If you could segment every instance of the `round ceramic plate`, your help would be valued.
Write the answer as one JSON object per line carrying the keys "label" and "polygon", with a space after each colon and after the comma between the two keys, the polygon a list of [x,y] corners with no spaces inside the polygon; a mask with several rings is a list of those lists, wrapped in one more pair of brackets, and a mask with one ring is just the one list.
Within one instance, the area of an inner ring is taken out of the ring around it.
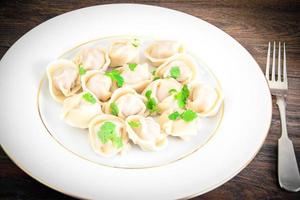
{"label": "round ceramic plate", "polygon": [[[0,102],[1,136],[1,144],[4,150],[17,165],[35,179],[52,188],[75,197],[94,199],[175,199],[192,197],[210,191],[229,180],[243,169],[254,157],[262,145],[267,134],[271,121],[271,97],[265,78],[258,65],[248,52],[236,41],[221,30],[202,20],[177,11],[158,7],[134,4],[117,4],[84,8],[58,16],[32,29],[14,44],[3,57],[0,64],[0,88],[3,94]],[[47,83],[44,78],[47,64],[58,57],[69,57],[78,49],[86,45],[109,42],[109,40],[126,35],[134,35],[149,42],[149,38],[170,39],[182,42],[197,60],[202,75],[209,83],[221,88],[225,96],[224,103],[217,117],[201,120],[198,136],[188,141],[171,140],[167,148],[159,152],[151,153],[143,152],[136,148],[123,157],[111,158],[101,158],[94,153],[89,146],[86,134],[66,126],[59,118],[59,106],[50,98]]]}

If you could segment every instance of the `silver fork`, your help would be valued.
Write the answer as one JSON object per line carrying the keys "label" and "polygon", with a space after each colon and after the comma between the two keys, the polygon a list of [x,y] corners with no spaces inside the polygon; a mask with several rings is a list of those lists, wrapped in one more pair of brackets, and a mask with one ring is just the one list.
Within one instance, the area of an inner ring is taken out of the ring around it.
{"label": "silver fork", "polygon": [[[273,56],[271,74],[270,78],[270,58],[271,44],[269,41],[268,49],[266,69],[266,75],[272,95],[276,96],[277,101],[276,102],[278,106],[280,113],[282,132],[281,136],[278,141],[278,176],[280,187],[292,192],[296,192],[300,190],[300,177],[295,154],[293,145],[291,140],[288,138],[286,122],[286,105],[285,98],[287,94],[288,89],[288,85],[286,63],[286,57],[285,42],[283,45],[283,63],[281,63],[281,45],[279,41],[278,54],[277,70],[276,71],[276,44],[274,41],[273,52]],[[275,75],[277,71],[277,79]]]}

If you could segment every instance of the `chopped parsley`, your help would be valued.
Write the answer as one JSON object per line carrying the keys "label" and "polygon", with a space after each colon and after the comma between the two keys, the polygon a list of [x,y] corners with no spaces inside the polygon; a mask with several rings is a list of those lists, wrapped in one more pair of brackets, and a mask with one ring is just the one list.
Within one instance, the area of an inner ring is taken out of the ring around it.
{"label": "chopped parsley", "polygon": [[170,76],[175,79],[177,79],[180,75],[181,74],[180,70],[178,66],[175,66],[171,68],[170,72]]}
{"label": "chopped parsley", "polygon": [[151,98],[152,91],[151,90],[147,90],[145,94],[145,95],[147,99]]}
{"label": "chopped parsley", "polygon": [[157,70],[153,70],[152,73],[152,75],[155,75],[156,71]]}
{"label": "chopped parsley", "polygon": [[96,98],[90,93],[89,92],[85,93],[82,97],[83,99],[92,104],[95,104],[96,102]]}
{"label": "chopped parsley", "polygon": [[150,110],[150,113],[157,112],[158,110],[157,104],[156,100],[152,97],[151,96],[152,92],[153,91],[150,90],[146,91],[145,95],[147,99],[146,106],[147,109]]}
{"label": "chopped parsley", "polygon": [[197,118],[197,113],[189,109],[181,113],[181,114],[177,111],[174,112],[169,115],[168,116],[169,119],[174,121],[175,120],[179,119],[179,118],[185,121],[186,122],[190,122]]}
{"label": "chopped parsley", "polygon": [[176,120],[180,117],[180,113],[177,111],[174,112],[169,115],[168,116],[169,119],[172,120]]}
{"label": "chopped parsley", "polygon": [[122,87],[124,83],[124,79],[120,74],[120,72],[116,70],[111,70],[113,71],[107,72],[104,74],[112,79],[112,81],[116,81],[118,87]]}
{"label": "chopped parsley", "polygon": [[180,92],[178,92],[175,96],[176,101],[177,99],[178,105],[180,108],[184,108],[186,104],[187,98],[189,97],[189,93],[190,93],[188,88],[187,85],[184,85]]}
{"label": "chopped parsley", "polygon": [[193,120],[197,118],[197,116],[196,112],[193,111],[189,109],[185,111],[180,115],[181,119],[182,119],[187,122],[193,121]]}
{"label": "chopped parsley", "polygon": [[129,63],[128,65],[130,70],[133,71],[134,71],[137,66],[137,64],[135,63]]}
{"label": "chopped parsley", "polygon": [[142,124],[138,121],[129,121],[128,124],[133,128],[137,128]]}
{"label": "chopped parsley", "polygon": [[155,77],[154,77],[153,81],[160,79],[161,78],[157,76]]}
{"label": "chopped parsley", "polygon": [[97,131],[97,135],[100,139],[103,144],[105,144],[109,141],[112,141],[113,145],[117,148],[121,148],[123,145],[122,139],[119,135],[118,137],[115,131],[116,127],[116,125],[114,123],[110,122],[105,122],[100,128],[98,132]]}
{"label": "chopped parsley", "polygon": [[170,95],[175,94],[173,93],[177,93],[177,90],[173,88],[174,89],[171,89],[168,91]]}
{"label": "chopped parsley", "polygon": [[79,67],[79,73],[80,75],[84,75],[86,73],[86,69],[84,69],[82,64],[80,64]]}
{"label": "chopped parsley", "polygon": [[112,115],[118,116],[119,111],[118,107],[115,102],[114,102],[110,104],[110,110]]}
{"label": "chopped parsley", "polygon": [[138,47],[140,44],[139,40],[135,38],[134,40],[133,38],[132,44],[134,47]]}

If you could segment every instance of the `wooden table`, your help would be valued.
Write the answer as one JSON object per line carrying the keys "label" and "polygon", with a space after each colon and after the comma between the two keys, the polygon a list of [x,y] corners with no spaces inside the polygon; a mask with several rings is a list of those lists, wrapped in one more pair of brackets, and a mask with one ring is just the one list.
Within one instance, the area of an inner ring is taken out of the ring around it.
{"label": "wooden table", "polygon": [[[250,1],[246,3],[241,3],[237,1],[214,1],[210,0],[204,1],[188,0],[159,0],[145,1],[130,1],[136,3],[142,3],[162,6],[182,11],[194,15],[215,25],[229,34],[242,44],[253,56],[264,71],[265,66],[267,46],[268,41],[285,41],[287,45],[287,56],[289,87],[289,95],[287,99],[287,116],[289,137],[293,140],[299,167],[300,155],[300,1],[290,1],[270,0]],[[234,178],[222,186],[210,192],[194,199],[300,199],[300,193],[289,193],[279,188],[277,177],[277,140],[280,135],[280,128],[279,113],[273,100],[273,116],[271,128],[268,136],[261,150],[252,162]],[[2,57],[12,44],[25,33],[39,24],[53,17],[68,11],[88,6],[109,3],[117,3],[123,1],[98,1],[94,0],[84,1],[73,1],[54,0],[50,1],[1,1],[0,6],[0,56]],[[0,199],[66,199],[71,198],[50,189],[39,183],[20,170],[1,150],[0,155]],[[2,123],[6,121],[2,119]]]}

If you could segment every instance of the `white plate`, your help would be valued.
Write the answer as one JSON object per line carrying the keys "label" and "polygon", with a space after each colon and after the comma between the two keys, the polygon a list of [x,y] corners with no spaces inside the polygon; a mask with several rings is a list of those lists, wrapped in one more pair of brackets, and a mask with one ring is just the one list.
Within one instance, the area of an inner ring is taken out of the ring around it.
{"label": "white plate", "polygon": [[[44,184],[61,192],[77,197],[93,199],[175,199],[195,196],[214,189],[229,180],[245,167],[254,157],[263,143],[268,131],[271,120],[271,96],[262,72],[253,58],[242,46],[227,34],[210,24],[192,16],[173,10],[151,6],[132,4],[116,4],[85,8],[64,14],[54,18],[36,27],[26,34],[11,47],[1,60],[0,67],[0,88],[2,95],[0,106],[1,132],[1,145],[5,151],[17,165],[30,175]],[[187,142],[182,145],[183,151],[173,153],[169,150],[160,152],[157,161],[154,154],[133,153],[126,159],[120,159],[104,160],[94,155],[88,146],[84,147],[85,136],[80,132],[68,137],[60,131],[71,129],[63,127],[62,122],[54,121],[58,111],[49,99],[47,91],[47,83],[42,82],[39,96],[38,93],[41,79],[44,75],[46,66],[48,62],[55,59],[74,46],[93,39],[116,35],[133,35],[179,40],[184,43],[187,47],[198,59],[200,67],[207,65],[215,75],[221,86],[225,95],[224,108],[212,124],[211,129],[208,134],[194,144]],[[211,131],[218,126],[216,133],[210,139]],[[134,162],[142,156],[148,156],[150,160],[145,159]]]}

